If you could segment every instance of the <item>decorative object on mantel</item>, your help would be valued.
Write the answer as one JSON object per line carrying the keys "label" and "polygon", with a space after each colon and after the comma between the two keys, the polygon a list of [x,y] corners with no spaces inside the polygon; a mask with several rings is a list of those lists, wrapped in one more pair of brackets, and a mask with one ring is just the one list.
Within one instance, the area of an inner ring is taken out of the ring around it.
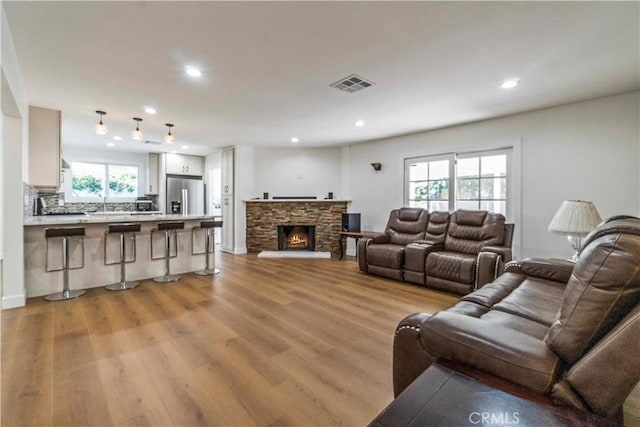
{"label": "decorative object on mantel", "polygon": [[374,162],[376,163],[371,163],[371,165],[375,171],[380,171],[381,169],[381,165],[382,167],[381,163],[380,163]]}
{"label": "decorative object on mantel", "polygon": [[327,199],[332,200],[334,196],[333,192],[328,192]]}
{"label": "decorative object on mantel", "polygon": [[175,138],[173,134],[171,133],[171,129],[174,125],[170,123],[167,123],[164,125],[168,127],[168,133],[165,137],[165,142],[169,144],[171,144],[174,142]]}
{"label": "decorative object on mantel", "polygon": [[97,135],[105,135],[109,132],[106,126],[103,122],[102,119],[103,115],[106,115],[106,112],[100,110],[96,110],[95,112],[100,115],[100,119],[99,123],[95,125],[95,131]]}
{"label": "decorative object on mantel", "polygon": [[268,192],[264,192],[263,195],[263,199],[265,200],[269,199],[269,194]]}
{"label": "decorative object on mantel", "polygon": [[143,134],[140,130],[139,127],[139,123],[143,120],[142,118],[134,117],[133,120],[137,121],[136,125],[136,129],[132,131],[131,135],[134,140],[142,140],[143,138]]}
{"label": "decorative object on mantel", "polygon": [[602,220],[594,204],[590,201],[572,200],[565,200],[556,213],[548,227],[548,231],[553,233],[566,235],[570,244],[576,253],[567,260],[575,263],[582,248],[582,238],[595,228]]}
{"label": "decorative object on mantel", "polygon": [[325,259],[331,259],[331,252],[309,251],[263,251],[258,254],[258,258],[290,258]]}

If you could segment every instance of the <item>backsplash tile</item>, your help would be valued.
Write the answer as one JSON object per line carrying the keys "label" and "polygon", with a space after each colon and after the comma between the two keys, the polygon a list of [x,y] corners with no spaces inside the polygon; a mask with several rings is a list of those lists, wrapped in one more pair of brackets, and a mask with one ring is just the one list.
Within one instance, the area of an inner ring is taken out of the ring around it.
{"label": "backsplash tile", "polygon": [[[38,197],[42,197],[46,204],[46,208],[43,209],[42,214],[52,213],[75,212],[96,212],[103,211],[103,203],[77,203],[65,202],[63,206],[59,206],[59,200],[64,200],[64,193],[54,194],[49,193],[39,195],[36,189],[28,184],[24,184],[25,199],[24,216],[32,216],[36,214],[36,202]],[[106,211],[119,211],[132,212],[136,211],[136,206],[135,202],[108,202],[106,205]],[[157,210],[157,196],[151,196],[152,204],[151,210]]]}

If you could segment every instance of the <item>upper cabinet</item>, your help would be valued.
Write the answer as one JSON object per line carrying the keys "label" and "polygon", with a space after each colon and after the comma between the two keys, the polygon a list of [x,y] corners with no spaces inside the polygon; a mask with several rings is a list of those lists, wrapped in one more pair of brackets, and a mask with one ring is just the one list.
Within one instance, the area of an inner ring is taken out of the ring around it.
{"label": "upper cabinet", "polygon": [[233,187],[234,187],[234,149],[228,149],[221,152],[222,194],[232,194],[234,191]]}
{"label": "upper cabinet", "polygon": [[60,129],[61,111],[31,106],[29,106],[29,184],[41,190],[55,191],[60,186],[61,158],[61,138]]}
{"label": "upper cabinet", "polygon": [[146,194],[151,195],[159,195],[160,171],[160,153],[149,153],[149,157],[148,174],[147,178],[148,186]]}
{"label": "upper cabinet", "polygon": [[204,159],[203,157],[170,153],[166,155],[166,174],[184,175],[201,176],[204,174]]}

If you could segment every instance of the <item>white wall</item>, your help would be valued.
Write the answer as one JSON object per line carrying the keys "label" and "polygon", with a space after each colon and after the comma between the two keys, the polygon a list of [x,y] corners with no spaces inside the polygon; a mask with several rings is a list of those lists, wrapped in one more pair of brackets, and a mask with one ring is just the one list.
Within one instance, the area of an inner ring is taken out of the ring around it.
{"label": "white wall", "polygon": [[0,146],[2,162],[0,169],[2,190],[0,194],[1,227],[4,231],[0,236],[0,257],[3,261],[2,276],[2,309],[21,306],[25,304],[24,267],[24,237],[22,224],[23,216],[23,181],[28,174],[27,158],[28,148],[28,105],[9,25],[2,8],[0,27],[1,60],[0,65],[2,77],[2,110],[0,140]]}
{"label": "white wall", "polygon": [[338,147],[330,148],[255,148],[254,181],[254,192],[251,197],[262,197],[264,192],[268,192],[270,197],[277,196],[316,196],[320,199],[327,197],[328,192],[334,192],[334,198],[340,198],[344,197],[342,185],[342,149]]}
{"label": "white wall", "polygon": [[[546,109],[428,132],[355,145],[350,150],[349,169],[350,192],[353,200],[350,211],[362,213],[363,230],[383,230],[389,211],[403,204],[403,159],[407,157],[478,150],[521,145],[521,168],[515,163],[514,172],[520,173],[520,200],[521,220],[517,225],[522,241],[520,257],[533,256],[570,256],[571,250],[564,237],[547,233],[547,225],[564,199],[579,199],[593,201],[603,218],[617,214],[640,214],[640,106],[640,91]],[[370,165],[373,161],[383,163],[381,172],[374,172]]]}

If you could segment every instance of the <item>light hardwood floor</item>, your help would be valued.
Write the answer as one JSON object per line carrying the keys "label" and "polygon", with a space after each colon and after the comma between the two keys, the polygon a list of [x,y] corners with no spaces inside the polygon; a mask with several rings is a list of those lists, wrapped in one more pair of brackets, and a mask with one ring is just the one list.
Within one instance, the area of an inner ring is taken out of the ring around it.
{"label": "light hardwood floor", "polygon": [[[221,275],[205,277],[188,274],[179,282],[165,286],[145,280],[137,289],[117,293],[93,288],[86,297],[64,302],[46,303],[40,298],[29,300],[26,307],[2,312],[2,426],[92,425],[179,426],[211,425],[266,426],[289,425],[309,426],[366,425],[392,400],[391,356],[394,328],[405,315],[418,311],[433,312],[453,304],[458,297],[359,273],[355,261],[326,260],[258,259],[255,255],[237,256],[217,254]],[[638,414],[637,399],[631,401],[632,410]]]}

